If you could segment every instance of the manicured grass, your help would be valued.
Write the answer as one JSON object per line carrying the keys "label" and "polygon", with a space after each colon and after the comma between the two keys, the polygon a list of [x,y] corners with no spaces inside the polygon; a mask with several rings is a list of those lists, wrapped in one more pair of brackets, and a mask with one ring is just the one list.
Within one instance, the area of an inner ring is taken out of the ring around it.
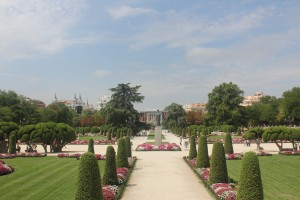
{"label": "manicured grass", "polygon": [[[149,134],[147,138],[147,140],[155,140],[155,135],[153,134],[154,135],[150,134]],[[165,140],[166,139],[164,135],[162,135],[162,140]]]}
{"label": "manicured grass", "polygon": [[[292,156],[275,155],[271,156],[259,157],[260,166],[264,192],[264,200],[300,200],[300,188],[299,190],[300,182],[300,156]],[[227,160],[227,165],[229,177],[238,182],[239,177],[241,160]]]}
{"label": "manicured grass", "polygon": [[91,139],[96,140],[107,140],[107,137],[101,136],[81,136],[80,135],[79,140],[87,140]]}
{"label": "manicured grass", "polygon": [[[11,174],[0,177],[0,200],[20,199],[41,200],[39,199],[47,200],[74,199],[75,186],[79,161],[74,158],[59,158],[52,156],[37,158],[23,158],[5,159],[4,161],[15,168],[15,172]],[[103,176],[105,161],[98,161],[101,175]]]}

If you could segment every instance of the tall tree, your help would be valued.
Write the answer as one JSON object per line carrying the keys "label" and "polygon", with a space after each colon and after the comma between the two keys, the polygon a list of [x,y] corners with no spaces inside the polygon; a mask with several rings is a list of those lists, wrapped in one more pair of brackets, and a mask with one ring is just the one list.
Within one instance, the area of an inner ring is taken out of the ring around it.
{"label": "tall tree", "polygon": [[281,115],[287,125],[295,124],[299,124],[300,122],[300,87],[295,87],[291,89],[293,90],[285,91],[282,96],[282,100],[280,106]]}
{"label": "tall tree", "polygon": [[138,111],[134,109],[134,103],[140,103],[143,101],[144,97],[138,91],[141,86],[138,86],[130,87],[130,83],[126,83],[128,84],[118,84],[118,86],[109,90],[113,93],[112,96],[111,101],[109,101],[105,107],[100,111],[102,115],[105,119],[107,123],[108,124],[113,126],[120,127],[128,126],[128,127],[132,126],[139,121],[139,115]]}
{"label": "tall tree", "polygon": [[167,111],[167,116],[165,120],[163,122],[163,126],[168,129],[177,128],[182,128],[186,126],[186,113],[182,106],[176,103],[172,103],[171,105],[167,106],[164,110],[166,113]]}
{"label": "tall tree", "polygon": [[69,108],[63,103],[59,102],[55,102],[47,106],[47,108],[53,110],[56,114],[57,112],[57,118],[54,122],[60,123],[64,123],[70,125],[72,124],[72,120],[74,115],[74,111],[73,111]]}
{"label": "tall tree", "polygon": [[209,121],[214,125],[226,124],[231,125],[237,127],[242,124],[243,109],[241,105],[243,98],[243,91],[236,85],[231,82],[229,83],[223,83],[213,89],[211,93],[208,94],[208,102],[206,106],[208,112],[207,119]]}

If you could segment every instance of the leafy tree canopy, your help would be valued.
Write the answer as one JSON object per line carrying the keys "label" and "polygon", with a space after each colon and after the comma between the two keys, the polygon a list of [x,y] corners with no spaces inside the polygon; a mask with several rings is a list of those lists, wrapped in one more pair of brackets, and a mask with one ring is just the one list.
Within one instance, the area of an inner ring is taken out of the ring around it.
{"label": "leafy tree canopy", "polygon": [[138,111],[134,109],[134,103],[140,103],[143,101],[144,97],[138,91],[141,86],[136,86],[130,87],[130,83],[126,83],[128,84],[118,84],[118,86],[114,88],[111,88],[110,91],[113,92],[111,100],[107,104],[100,112],[101,114],[109,125],[120,127],[127,126],[131,126],[135,124],[139,120],[139,116]]}
{"label": "leafy tree canopy", "polygon": [[282,99],[280,106],[281,115],[284,120],[289,124],[291,123],[298,124],[300,123],[300,87],[295,87],[291,90],[283,92]]}
{"label": "leafy tree canopy", "polygon": [[186,113],[182,106],[176,103],[172,103],[172,104],[168,106],[163,110],[166,111],[168,113],[166,118],[163,122],[163,126],[168,129],[171,129],[176,127],[178,128],[182,128],[186,126]]}
{"label": "leafy tree canopy", "polygon": [[236,127],[242,124],[243,109],[241,105],[243,98],[243,91],[236,85],[231,82],[229,83],[223,83],[213,89],[211,93],[208,94],[208,102],[206,106],[208,113],[206,116],[207,121],[208,121],[214,125],[224,124],[233,125]]}

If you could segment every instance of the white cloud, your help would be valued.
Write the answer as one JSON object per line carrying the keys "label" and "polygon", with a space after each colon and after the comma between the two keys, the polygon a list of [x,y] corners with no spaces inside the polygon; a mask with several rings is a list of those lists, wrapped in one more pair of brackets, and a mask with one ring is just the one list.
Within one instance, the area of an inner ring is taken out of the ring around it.
{"label": "white cloud", "polygon": [[121,6],[117,7],[108,9],[108,13],[115,19],[120,19],[126,17],[132,16],[136,16],[146,14],[155,13],[156,11],[152,9],[142,8],[135,8],[128,6]]}
{"label": "white cloud", "polygon": [[110,74],[110,72],[105,70],[96,70],[94,73],[94,75],[98,77],[102,77],[106,76]]}
{"label": "white cloud", "polygon": [[61,0],[45,0],[41,1],[37,0],[29,0],[25,1],[17,0],[5,0],[0,2],[0,36],[1,40],[0,47],[0,54],[2,58],[13,60],[23,58],[34,57],[43,54],[55,53],[65,48],[65,47],[84,40],[84,38],[72,38],[73,36],[69,32],[70,28],[77,23],[85,6],[85,2],[81,0],[74,1],[70,0],[59,1]]}

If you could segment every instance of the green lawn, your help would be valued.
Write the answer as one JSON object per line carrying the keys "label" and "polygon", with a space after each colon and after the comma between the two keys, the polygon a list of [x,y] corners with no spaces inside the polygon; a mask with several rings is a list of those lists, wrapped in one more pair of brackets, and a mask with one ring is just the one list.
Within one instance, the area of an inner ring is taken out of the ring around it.
{"label": "green lawn", "polygon": [[[78,165],[79,161],[74,158],[59,158],[52,156],[40,158],[25,158],[3,159],[7,164],[12,165],[16,170],[11,174],[3,176],[0,176],[0,199],[3,200],[20,199],[24,200],[28,199],[33,200],[58,200],[73,199],[75,190],[75,181],[76,183]],[[104,169],[105,161],[98,161],[101,175],[104,173]]]}
{"label": "green lawn", "polygon": [[81,136],[80,135],[79,140],[87,140],[91,139],[96,140],[107,140],[107,137],[101,136]]}
{"label": "green lawn", "polygon": [[[263,183],[264,193],[265,200],[300,200],[300,156],[293,156],[275,155],[271,156],[259,157],[262,179]],[[229,177],[234,179],[234,180],[238,181],[241,161],[239,160],[232,160],[227,162]]]}

